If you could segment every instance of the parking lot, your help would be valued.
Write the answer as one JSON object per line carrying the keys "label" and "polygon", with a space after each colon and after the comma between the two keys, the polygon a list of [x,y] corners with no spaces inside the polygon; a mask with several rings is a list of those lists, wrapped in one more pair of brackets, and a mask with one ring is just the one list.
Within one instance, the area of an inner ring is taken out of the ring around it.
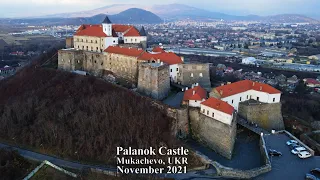
{"label": "parking lot", "polygon": [[279,179],[302,180],[305,178],[305,174],[309,172],[312,168],[320,167],[320,156],[315,156],[305,159],[301,159],[296,155],[292,154],[290,147],[286,145],[286,142],[291,139],[285,134],[274,134],[270,135],[263,136],[265,137],[266,145],[267,149],[273,149],[281,152],[283,156],[279,157],[270,157],[272,165],[272,171],[262,175],[254,179],[261,180],[266,180],[266,179],[270,180]]}

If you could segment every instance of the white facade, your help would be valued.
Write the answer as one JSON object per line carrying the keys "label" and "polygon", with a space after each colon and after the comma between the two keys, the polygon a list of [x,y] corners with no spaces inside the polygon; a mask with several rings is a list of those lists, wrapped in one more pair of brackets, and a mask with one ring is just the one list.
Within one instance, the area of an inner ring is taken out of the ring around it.
{"label": "white facade", "polygon": [[178,64],[174,64],[169,66],[170,68],[170,75],[171,81],[176,83],[177,81],[177,76],[179,72],[179,68]]}
{"label": "white facade", "polygon": [[249,57],[242,59],[242,63],[245,64],[256,64],[256,60],[257,61],[254,57]]}
{"label": "white facade", "polygon": [[106,37],[105,40],[105,48],[108,48],[109,46],[113,46],[118,44],[118,38],[116,37]]}
{"label": "white facade", "polygon": [[189,100],[189,106],[194,107],[200,107],[201,103],[206,100],[204,98],[202,101],[196,100]]}
{"label": "white facade", "polygon": [[103,32],[108,36],[112,36],[112,24],[108,24],[102,23],[103,28]]}
{"label": "white facade", "polygon": [[212,118],[213,118],[221,122],[226,124],[231,125],[233,117],[233,115],[230,115],[226,113],[219,111],[210,107],[206,106],[202,104],[201,103],[200,109],[201,113],[206,116]]}
{"label": "white facade", "polygon": [[263,103],[280,103],[281,93],[275,94],[271,94],[264,92],[252,90],[249,90],[247,91],[230,96],[223,98],[221,98],[221,100],[226,102],[232,106],[234,107],[234,109],[238,111],[239,103],[242,102],[246,101],[251,99],[256,100]]}
{"label": "white facade", "polygon": [[124,42],[125,44],[127,43],[131,43],[129,44],[134,43],[140,43],[146,41],[147,41],[147,37],[145,36],[126,36],[128,37],[124,37]]}

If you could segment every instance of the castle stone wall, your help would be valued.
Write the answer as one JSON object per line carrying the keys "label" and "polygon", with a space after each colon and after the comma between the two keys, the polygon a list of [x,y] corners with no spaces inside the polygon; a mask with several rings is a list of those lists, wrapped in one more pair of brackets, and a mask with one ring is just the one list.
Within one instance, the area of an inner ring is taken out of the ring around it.
{"label": "castle stone wall", "polygon": [[138,92],[142,93],[155,99],[161,100],[167,97],[170,90],[170,89],[169,65],[159,65],[146,63],[143,63],[139,64],[139,69],[138,88]]}
{"label": "castle stone wall", "polygon": [[208,90],[209,91],[211,90],[211,86],[209,68],[209,64],[179,64],[179,72],[177,80],[178,84],[180,84],[181,82],[182,85],[191,87],[193,83],[199,83],[200,86]]}
{"label": "castle stone wall", "polygon": [[231,126],[228,125],[214,119],[201,114],[198,108],[189,108],[189,114],[191,130],[193,136],[197,139],[205,144],[212,149],[226,158],[231,159],[232,157],[236,136],[236,115],[234,115]]}
{"label": "castle stone wall", "polygon": [[283,130],[284,128],[284,124],[281,109],[281,103],[271,103],[273,104],[259,103],[251,104],[247,102],[243,102],[239,104],[238,114],[242,117],[246,119],[250,122],[256,123],[259,126],[269,131],[274,130]]}

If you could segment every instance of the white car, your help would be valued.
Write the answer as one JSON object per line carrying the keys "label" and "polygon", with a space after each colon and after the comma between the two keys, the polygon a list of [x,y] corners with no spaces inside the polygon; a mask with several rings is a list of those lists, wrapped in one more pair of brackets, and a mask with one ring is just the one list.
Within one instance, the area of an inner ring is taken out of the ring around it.
{"label": "white car", "polygon": [[298,148],[295,148],[291,151],[293,154],[297,154],[303,151],[305,151],[307,150],[303,147],[296,147]]}
{"label": "white car", "polygon": [[285,143],[289,146],[292,144],[297,144],[299,143],[295,140],[290,140]]}
{"label": "white car", "polygon": [[308,158],[312,156],[311,153],[310,153],[307,151],[303,151],[298,153],[299,158],[303,159]]}

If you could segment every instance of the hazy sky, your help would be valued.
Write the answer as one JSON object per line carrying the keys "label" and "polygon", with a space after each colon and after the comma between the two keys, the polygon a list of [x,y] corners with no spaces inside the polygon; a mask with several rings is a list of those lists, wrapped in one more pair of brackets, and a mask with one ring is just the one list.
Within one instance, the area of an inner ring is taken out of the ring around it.
{"label": "hazy sky", "polygon": [[[250,14],[263,15],[267,15],[285,13],[296,13],[303,14],[315,17],[316,16],[320,17],[319,8],[320,10],[320,0],[183,0],[185,1],[177,0],[163,0],[155,2],[158,4],[167,4],[176,3],[189,5],[200,8],[203,8],[211,11],[220,12],[236,15],[246,15]],[[114,4],[142,4],[153,5],[155,1],[145,0],[0,0],[0,17],[12,17],[35,16],[66,12],[73,12],[92,9]]]}

